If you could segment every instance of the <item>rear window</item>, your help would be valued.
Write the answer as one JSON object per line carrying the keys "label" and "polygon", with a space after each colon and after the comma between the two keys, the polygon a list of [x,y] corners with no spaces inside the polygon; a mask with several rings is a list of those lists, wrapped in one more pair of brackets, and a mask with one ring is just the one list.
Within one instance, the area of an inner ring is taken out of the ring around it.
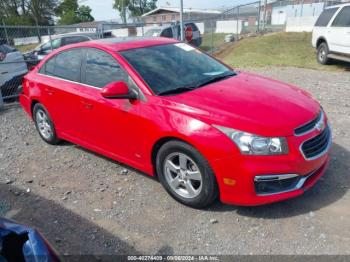
{"label": "rear window", "polygon": [[339,8],[330,8],[332,9],[327,9],[323,11],[317,20],[315,26],[322,27],[326,27],[330,21],[331,19],[338,9]]}
{"label": "rear window", "polygon": [[65,45],[77,43],[82,42],[89,41],[89,38],[88,38],[84,36],[72,36],[70,37],[65,37],[63,43],[63,45]]}

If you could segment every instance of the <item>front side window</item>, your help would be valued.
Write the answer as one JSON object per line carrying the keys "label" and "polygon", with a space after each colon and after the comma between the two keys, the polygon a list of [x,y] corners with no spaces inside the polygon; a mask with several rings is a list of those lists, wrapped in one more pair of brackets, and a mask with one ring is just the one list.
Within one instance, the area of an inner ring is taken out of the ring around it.
{"label": "front side window", "polygon": [[332,24],[332,26],[337,27],[350,27],[350,6],[346,6],[341,10],[335,19]]}
{"label": "front side window", "polygon": [[232,75],[232,70],[214,59],[189,45],[181,43],[169,44],[133,49],[120,52],[123,57],[130,63],[146,82],[155,94],[162,94],[176,90],[180,90],[185,88],[199,86],[202,84],[224,76]]}
{"label": "front side window", "polygon": [[323,11],[317,20],[315,26],[320,27],[326,27],[330,21],[331,19],[338,9],[339,8],[330,8],[332,9],[327,9]]}
{"label": "front side window", "polygon": [[60,53],[48,60],[45,64],[40,70],[40,72],[49,75],[76,82],[80,82],[81,60],[81,49],[74,49],[72,50],[64,51]]}
{"label": "front side window", "polygon": [[94,49],[88,49],[86,53],[85,74],[85,78],[83,81],[84,83],[92,86],[101,88],[112,82],[122,81],[127,82],[128,80],[128,76],[124,70],[120,66],[118,62],[112,56],[105,52],[100,50]]}

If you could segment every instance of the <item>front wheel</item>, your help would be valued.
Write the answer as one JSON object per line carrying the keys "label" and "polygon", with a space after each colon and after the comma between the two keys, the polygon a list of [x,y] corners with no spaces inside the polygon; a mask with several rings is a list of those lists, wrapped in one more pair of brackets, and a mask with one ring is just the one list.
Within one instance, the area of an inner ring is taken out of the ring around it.
{"label": "front wheel", "polygon": [[206,159],[193,147],[185,143],[178,141],[170,141],[161,147],[157,155],[156,167],[158,176],[160,181],[169,194],[176,200],[186,205],[197,208],[202,208],[211,204],[216,198],[218,194],[218,190],[215,176]]}

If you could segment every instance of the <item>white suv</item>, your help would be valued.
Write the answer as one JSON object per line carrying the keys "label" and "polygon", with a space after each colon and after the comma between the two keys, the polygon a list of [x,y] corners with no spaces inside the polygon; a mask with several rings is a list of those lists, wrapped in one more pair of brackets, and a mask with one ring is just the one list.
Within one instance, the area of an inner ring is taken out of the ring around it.
{"label": "white suv", "polygon": [[331,59],[339,60],[343,61],[350,62],[350,3],[340,5],[332,6],[325,9],[316,22],[315,26],[313,30],[312,41],[313,46],[317,48],[317,59],[319,63],[324,64],[328,64]]}

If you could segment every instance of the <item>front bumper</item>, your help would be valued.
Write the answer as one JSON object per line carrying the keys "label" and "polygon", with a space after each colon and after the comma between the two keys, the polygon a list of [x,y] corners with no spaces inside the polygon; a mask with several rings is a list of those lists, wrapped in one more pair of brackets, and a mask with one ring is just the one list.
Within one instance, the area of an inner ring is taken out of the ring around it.
{"label": "front bumper", "polygon": [[[298,137],[292,136],[287,138],[290,151],[288,155],[270,156],[237,155],[215,160],[211,165],[217,177],[220,191],[220,200],[225,203],[230,204],[251,206],[267,204],[284,200],[298,196],[302,194],[316,183],[325,172],[328,166],[330,146],[328,147],[326,152],[324,152],[314,159],[305,159],[300,149],[300,145],[307,140],[317,135],[319,131],[314,131],[306,135]],[[298,176],[295,181],[279,191],[263,193],[257,189],[257,178],[261,177],[282,176],[287,174],[297,174]]]}

